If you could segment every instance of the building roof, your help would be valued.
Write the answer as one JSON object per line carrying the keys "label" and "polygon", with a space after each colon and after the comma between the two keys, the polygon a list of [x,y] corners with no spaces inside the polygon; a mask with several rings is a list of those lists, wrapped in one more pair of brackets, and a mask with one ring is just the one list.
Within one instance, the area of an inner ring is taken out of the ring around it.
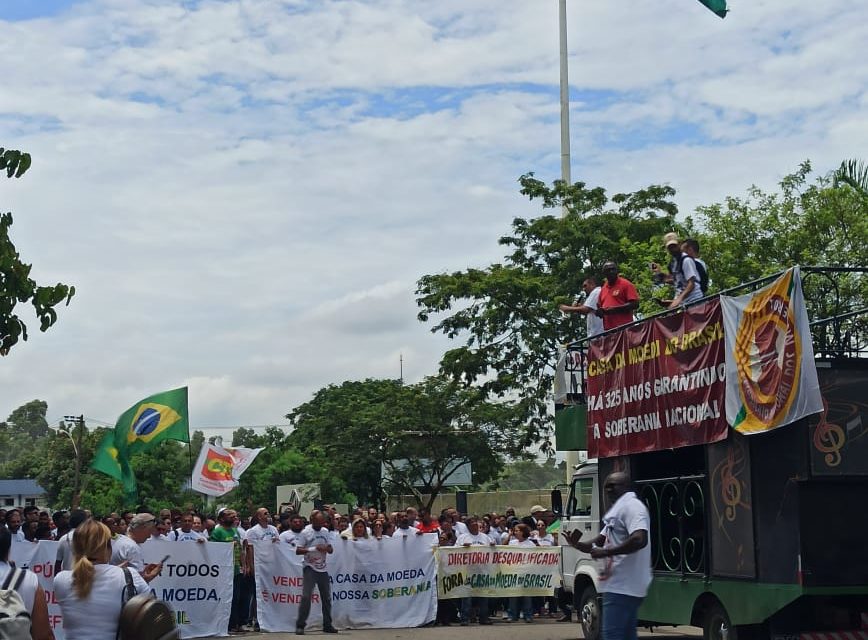
{"label": "building roof", "polygon": [[17,495],[34,496],[42,495],[47,492],[33,479],[10,479],[8,480],[0,480],[0,495],[11,496]]}

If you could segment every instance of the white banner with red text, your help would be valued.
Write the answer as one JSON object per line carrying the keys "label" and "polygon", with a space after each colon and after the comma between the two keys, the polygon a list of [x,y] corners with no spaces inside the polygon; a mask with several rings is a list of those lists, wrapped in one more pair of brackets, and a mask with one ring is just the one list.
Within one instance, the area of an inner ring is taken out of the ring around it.
{"label": "white banner with red text", "polygon": [[[333,544],[334,553],[327,557],[327,570],[330,577],[333,625],[339,628],[414,628],[433,621],[436,615],[435,561],[432,546],[437,543],[434,533],[418,536],[349,540],[335,537]],[[257,618],[262,631],[294,631],[302,594],[303,578],[303,556],[296,555],[294,545],[257,540],[254,545],[257,598]],[[307,628],[322,628],[322,615],[319,594],[314,590]]]}
{"label": "white banner with red text", "polygon": [[148,540],[142,547],[145,564],[158,563],[164,559],[162,572],[149,584],[156,596],[168,604],[174,611],[182,638],[189,638],[227,635],[233,592],[234,567],[233,562],[233,545],[221,542],[198,543]]}
{"label": "white banner with red text", "polygon": [[440,547],[436,550],[437,562],[437,596],[442,599],[477,597],[551,596],[560,583],[560,547],[473,546],[465,547]]}
{"label": "white banner with red text", "polygon": [[13,542],[10,551],[9,560],[20,568],[26,569],[35,573],[44,592],[48,608],[49,622],[54,634],[55,640],[63,640],[62,614],[54,593],[53,581],[58,542],[54,541],[42,541],[38,543],[26,542]]}

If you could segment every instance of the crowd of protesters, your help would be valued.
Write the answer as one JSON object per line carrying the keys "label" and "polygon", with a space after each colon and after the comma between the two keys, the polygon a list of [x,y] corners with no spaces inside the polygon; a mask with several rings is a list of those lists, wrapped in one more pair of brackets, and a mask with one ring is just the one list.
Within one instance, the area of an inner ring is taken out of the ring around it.
{"label": "crowd of protesters", "polygon": [[[79,546],[101,540],[103,535],[110,541],[111,553],[104,558],[91,557],[87,575],[102,579],[115,586],[121,578],[109,571],[108,566],[129,567],[136,575],[136,586],[150,583],[162,570],[161,564],[145,564],[141,546],[151,539],[184,542],[234,542],[234,580],[229,632],[258,631],[255,608],[254,557],[249,541],[271,540],[277,543],[301,546],[312,525],[308,519],[290,509],[274,515],[262,506],[246,516],[226,507],[213,513],[201,513],[188,509],[162,509],[155,515],[144,508],[100,515],[81,510],[51,512],[34,507],[20,509],[0,510],[0,529],[7,532],[11,543],[35,543],[41,540],[58,540],[56,572],[68,571],[72,575],[76,566],[76,532],[87,523],[88,537],[79,539]],[[399,511],[383,512],[374,507],[356,508],[349,513],[340,513],[333,507],[326,505],[310,515],[334,544],[362,539],[436,534],[440,546],[498,545],[549,546],[557,544],[556,533],[548,532],[553,520],[552,512],[539,505],[532,506],[529,514],[519,519],[514,508],[507,508],[503,514],[464,515],[450,506],[435,516],[429,510],[410,507]],[[524,620],[530,622],[541,616],[559,616],[560,621],[570,620],[570,607],[562,606],[559,615],[557,593],[551,598],[532,598],[511,601],[504,598],[480,598],[438,601],[437,625],[492,624],[492,616],[500,615],[506,621]],[[69,607],[86,609],[79,591],[67,589]],[[97,584],[97,594],[107,587]],[[94,529],[93,522],[103,525]]]}

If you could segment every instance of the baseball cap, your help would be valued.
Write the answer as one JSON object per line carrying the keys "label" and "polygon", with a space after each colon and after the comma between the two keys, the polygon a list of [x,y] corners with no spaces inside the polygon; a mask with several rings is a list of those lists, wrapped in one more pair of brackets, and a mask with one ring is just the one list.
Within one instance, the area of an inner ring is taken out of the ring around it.
{"label": "baseball cap", "polygon": [[546,511],[546,508],[540,505],[535,505],[531,507],[530,512],[532,514],[539,512],[543,512]]}
{"label": "baseball cap", "polygon": [[665,234],[663,238],[663,244],[664,248],[668,248],[669,246],[674,244],[679,246],[680,244],[677,234],[674,232],[670,232]]}
{"label": "baseball cap", "polygon": [[133,517],[129,524],[129,529],[135,529],[147,526],[152,525],[157,521],[154,515],[149,513],[140,513],[133,516]]}

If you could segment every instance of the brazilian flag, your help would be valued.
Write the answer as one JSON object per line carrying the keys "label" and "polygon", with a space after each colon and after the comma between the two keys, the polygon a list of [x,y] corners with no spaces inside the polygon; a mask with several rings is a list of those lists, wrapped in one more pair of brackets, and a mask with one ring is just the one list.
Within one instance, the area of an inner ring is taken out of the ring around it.
{"label": "brazilian flag", "polygon": [[128,498],[134,499],[136,492],[136,482],[130,463],[130,457],[134,454],[147,450],[166,440],[189,442],[189,428],[187,402],[187,386],[149,396],[135,404],[120,416],[113,431],[106,434],[94,456],[91,468],[113,477],[122,482]]}

